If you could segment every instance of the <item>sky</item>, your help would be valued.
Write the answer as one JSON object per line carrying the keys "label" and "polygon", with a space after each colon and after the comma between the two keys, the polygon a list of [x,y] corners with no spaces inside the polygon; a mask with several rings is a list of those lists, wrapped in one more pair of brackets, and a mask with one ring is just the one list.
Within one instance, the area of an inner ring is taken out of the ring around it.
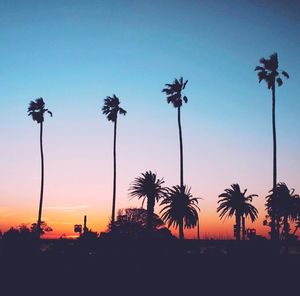
{"label": "sky", "polygon": [[[40,180],[39,126],[26,115],[29,100],[43,97],[47,108],[53,112],[53,118],[46,116],[44,127],[45,180],[43,218],[54,230],[50,237],[72,236],[74,224],[83,223],[83,216],[87,215],[89,228],[97,232],[105,231],[111,214],[112,192],[112,168],[113,126],[101,112],[104,97],[115,94],[121,99],[121,106],[129,113],[118,120],[117,155],[117,209],[141,206],[141,201],[128,198],[128,189],[131,182],[147,169],[156,172],[159,178],[164,178],[166,187],[179,184],[179,149],[176,110],[166,102],[165,96],[161,91],[165,83],[171,83],[176,76],[189,80],[184,92],[190,101],[182,107],[182,121],[184,148],[184,179],[195,197],[200,197],[200,231],[203,238],[232,238],[234,218],[221,222],[216,212],[218,195],[232,184],[237,183],[250,194],[259,194],[252,202],[259,210],[259,219],[254,223],[247,222],[247,227],[256,229],[258,234],[266,235],[269,229],[263,226],[265,197],[272,186],[272,155],[271,94],[264,83],[259,84],[254,69],[260,59],[278,51],[279,68],[287,71],[291,76],[277,92],[278,181],[283,182],[300,194],[300,88],[300,2],[296,1],[175,1],[66,1],[0,0],[0,134],[2,139],[0,147],[0,229],[4,231],[13,226],[37,221]],[[196,238],[196,230],[186,231],[187,237]],[[160,207],[156,205],[155,212],[159,213]]]}

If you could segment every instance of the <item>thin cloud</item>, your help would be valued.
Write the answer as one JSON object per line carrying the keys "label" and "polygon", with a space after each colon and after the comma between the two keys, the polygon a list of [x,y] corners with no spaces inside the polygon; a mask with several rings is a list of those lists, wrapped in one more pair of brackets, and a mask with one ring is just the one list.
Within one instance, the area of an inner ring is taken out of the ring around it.
{"label": "thin cloud", "polygon": [[44,209],[56,211],[70,212],[74,212],[80,210],[86,209],[90,207],[89,205],[76,205],[74,206],[50,206],[44,207]]}

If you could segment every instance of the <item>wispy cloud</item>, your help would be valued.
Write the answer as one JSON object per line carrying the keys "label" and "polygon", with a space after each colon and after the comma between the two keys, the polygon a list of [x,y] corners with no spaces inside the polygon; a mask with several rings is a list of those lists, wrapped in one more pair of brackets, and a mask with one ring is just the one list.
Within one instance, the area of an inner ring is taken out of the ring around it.
{"label": "wispy cloud", "polygon": [[2,218],[4,217],[8,217],[17,216],[18,214],[19,213],[15,211],[8,207],[0,207],[0,214]]}
{"label": "wispy cloud", "polygon": [[44,209],[56,211],[70,212],[74,212],[80,210],[86,209],[90,207],[89,205],[80,205],[68,206],[64,206],[59,205],[55,206],[48,206],[44,207]]}

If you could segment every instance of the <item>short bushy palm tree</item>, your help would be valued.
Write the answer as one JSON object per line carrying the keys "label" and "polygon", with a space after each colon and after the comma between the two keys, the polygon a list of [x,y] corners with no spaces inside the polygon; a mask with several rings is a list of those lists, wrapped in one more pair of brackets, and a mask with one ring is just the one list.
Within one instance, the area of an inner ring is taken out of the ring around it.
{"label": "short bushy palm tree", "polygon": [[290,232],[290,222],[294,222],[298,220],[299,214],[299,202],[300,198],[298,194],[295,194],[295,189],[289,189],[287,185],[283,182],[277,184],[275,189],[270,190],[270,194],[266,197],[267,201],[266,206],[268,213],[278,221],[278,229],[280,232],[280,225],[283,225],[281,237],[286,240],[289,238]]}
{"label": "short bushy palm tree", "polygon": [[161,204],[163,207],[160,212],[162,213],[162,220],[166,223],[168,227],[174,226],[176,229],[179,228],[179,237],[181,240],[184,239],[184,228],[193,228],[197,225],[198,217],[198,210],[200,210],[198,206],[198,198],[193,198],[191,193],[191,189],[185,185],[183,187],[178,185],[169,189],[165,199],[162,200]]}
{"label": "short bushy palm tree", "polygon": [[231,184],[231,188],[225,189],[223,193],[219,195],[220,200],[218,201],[219,207],[218,205],[217,211],[221,219],[224,218],[235,216],[236,222],[236,232],[235,234],[236,240],[240,240],[241,224],[241,218],[245,216],[246,217],[250,217],[251,221],[254,222],[258,215],[258,210],[251,204],[253,197],[257,196],[256,194],[252,194],[247,196],[245,195],[247,190],[246,188],[243,193],[241,192],[239,184]]}
{"label": "short bushy palm tree", "polygon": [[183,178],[183,142],[182,138],[181,117],[181,109],[183,102],[187,103],[188,101],[187,97],[184,95],[182,93],[185,88],[188,81],[188,80],[184,81],[182,77],[178,80],[179,79],[174,79],[174,82],[171,84],[165,84],[166,88],[165,88],[161,91],[166,94],[167,98],[167,102],[172,104],[176,109],[177,107],[177,116],[179,133],[180,151],[180,185],[183,190],[184,179]]}
{"label": "short bushy palm tree", "polygon": [[147,228],[148,232],[152,232],[153,228],[153,219],[155,203],[159,201],[167,192],[167,188],[163,187],[164,181],[163,179],[158,179],[156,174],[150,171],[146,171],[146,172],[141,174],[141,177],[135,178],[131,185],[129,189],[129,193],[130,197],[137,197],[138,199],[143,198],[143,204],[146,198],[147,200]]}
{"label": "short bushy palm tree", "polygon": [[41,164],[41,183],[40,196],[39,207],[37,224],[37,228],[39,236],[41,235],[42,211],[43,200],[44,184],[44,164],[43,143],[43,127],[44,117],[45,113],[49,113],[52,118],[52,112],[45,108],[45,103],[43,99],[44,98],[38,98],[34,101],[30,101],[29,106],[27,111],[28,115],[32,117],[33,121],[36,121],[39,125],[40,123],[40,142]]}
{"label": "short bushy palm tree", "polygon": [[[278,57],[277,53],[273,53],[269,59],[261,58],[259,62],[261,65],[256,67],[255,70],[258,76],[259,82],[264,81],[267,83],[268,89],[270,89],[272,93],[272,123],[273,145],[273,192],[275,193],[277,182],[277,148],[276,129],[275,110],[276,102],[275,98],[276,98],[275,92],[276,88],[276,83],[279,87],[284,83],[280,76],[280,72],[285,78],[289,78],[289,74],[285,71],[279,70],[278,67]],[[271,226],[271,239],[279,239],[279,231],[278,227],[279,221],[273,221],[275,218],[269,213],[272,221]]]}
{"label": "short bushy palm tree", "polygon": [[114,132],[113,153],[113,194],[112,209],[112,213],[111,220],[112,230],[113,230],[115,219],[115,215],[116,193],[116,146],[117,126],[117,122],[118,114],[126,115],[127,111],[120,107],[120,101],[118,97],[114,94],[112,97],[108,96],[104,99],[104,104],[102,108],[102,113],[106,116],[108,120],[113,122],[114,124]]}

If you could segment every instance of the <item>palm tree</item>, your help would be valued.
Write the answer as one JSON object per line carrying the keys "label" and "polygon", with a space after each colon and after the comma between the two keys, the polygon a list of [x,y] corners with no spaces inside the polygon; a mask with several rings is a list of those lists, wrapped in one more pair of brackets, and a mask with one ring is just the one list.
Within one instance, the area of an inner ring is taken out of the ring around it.
{"label": "palm tree", "polygon": [[270,190],[270,194],[266,197],[267,201],[266,206],[267,210],[271,215],[269,216],[275,217],[278,222],[279,232],[281,223],[283,226],[282,230],[281,237],[286,240],[289,238],[290,232],[290,226],[289,221],[294,222],[298,220],[299,214],[299,202],[300,198],[298,194],[295,194],[295,189],[289,189],[285,183],[277,183],[275,191],[274,189]]}
{"label": "palm tree", "polygon": [[102,108],[102,113],[107,116],[108,120],[113,122],[114,124],[114,133],[113,154],[113,192],[112,213],[111,220],[112,230],[113,230],[115,219],[115,214],[116,192],[116,144],[117,126],[117,122],[118,114],[126,115],[127,111],[120,107],[120,101],[118,97],[114,94],[112,97],[108,96],[104,99],[104,104]]}
{"label": "palm tree", "polygon": [[44,182],[44,164],[43,143],[43,129],[44,115],[45,113],[49,113],[52,118],[52,112],[47,109],[45,109],[45,103],[43,99],[44,98],[38,98],[34,101],[30,101],[29,106],[27,111],[28,115],[32,117],[33,121],[36,121],[39,125],[40,123],[40,142],[41,164],[41,181],[40,198],[38,215],[37,226],[38,233],[39,237],[41,235],[42,211],[43,200]]}
{"label": "palm tree", "polygon": [[181,117],[181,107],[184,100],[185,103],[189,102],[188,101],[187,97],[182,95],[182,91],[184,90],[188,80],[184,81],[182,77],[179,80],[175,78],[173,83],[171,84],[165,84],[166,88],[163,89],[162,92],[165,92],[167,97],[167,101],[168,103],[172,103],[175,108],[177,108],[177,115],[179,132],[180,152],[180,185],[183,191],[184,184],[183,177],[183,142],[182,138]]}
{"label": "palm tree", "polygon": [[166,223],[168,227],[175,226],[176,230],[179,226],[179,237],[181,240],[184,239],[184,228],[193,228],[197,225],[198,217],[198,210],[200,210],[198,206],[198,198],[193,198],[191,193],[191,189],[185,185],[183,187],[178,185],[169,189],[165,199],[162,200],[161,204],[163,207],[160,212],[162,213],[161,219]]}
{"label": "palm tree", "polygon": [[[277,181],[277,147],[276,132],[275,109],[275,92],[276,82],[279,88],[283,83],[283,82],[278,71],[280,71],[284,77],[289,78],[289,74],[285,71],[279,70],[278,67],[278,57],[277,53],[273,53],[269,59],[261,58],[259,62],[263,65],[261,66],[256,66],[255,71],[257,71],[259,82],[264,81],[267,83],[268,89],[271,89],[272,95],[272,122],[273,144],[273,193],[275,193]],[[272,221],[271,225],[271,239],[279,239],[278,221],[275,221],[275,218],[270,215]]]}
{"label": "palm tree", "polygon": [[253,197],[257,196],[256,194],[252,194],[245,197],[247,190],[246,188],[242,194],[239,184],[232,184],[230,189],[225,189],[223,193],[218,196],[222,198],[218,201],[219,207],[218,205],[217,211],[221,219],[224,218],[231,217],[235,214],[236,225],[235,223],[236,230],[235,234],[236,240],[240,241],[241,223],[241,219],[243,216],[248,217],[248,215],[253,223],[258,215],[258,210],[251,204]]}
{"label": "palm tree", "polygon": [[132,183],[131,187],[129,189],[130,193],[128,194],[132,197],[137,197],[138,199],[143,198],[142,205],[144,202],[147,198],[147,229],[150,234],[153,229],[153,219],[155,202],[157,202],[167,193],[167,189],[161,185],[165,184],[163,179],[158,179],[155,173],[153,173],[150,171],[146,171],[146,173],[142,173],[142,177],[137,177]]}

